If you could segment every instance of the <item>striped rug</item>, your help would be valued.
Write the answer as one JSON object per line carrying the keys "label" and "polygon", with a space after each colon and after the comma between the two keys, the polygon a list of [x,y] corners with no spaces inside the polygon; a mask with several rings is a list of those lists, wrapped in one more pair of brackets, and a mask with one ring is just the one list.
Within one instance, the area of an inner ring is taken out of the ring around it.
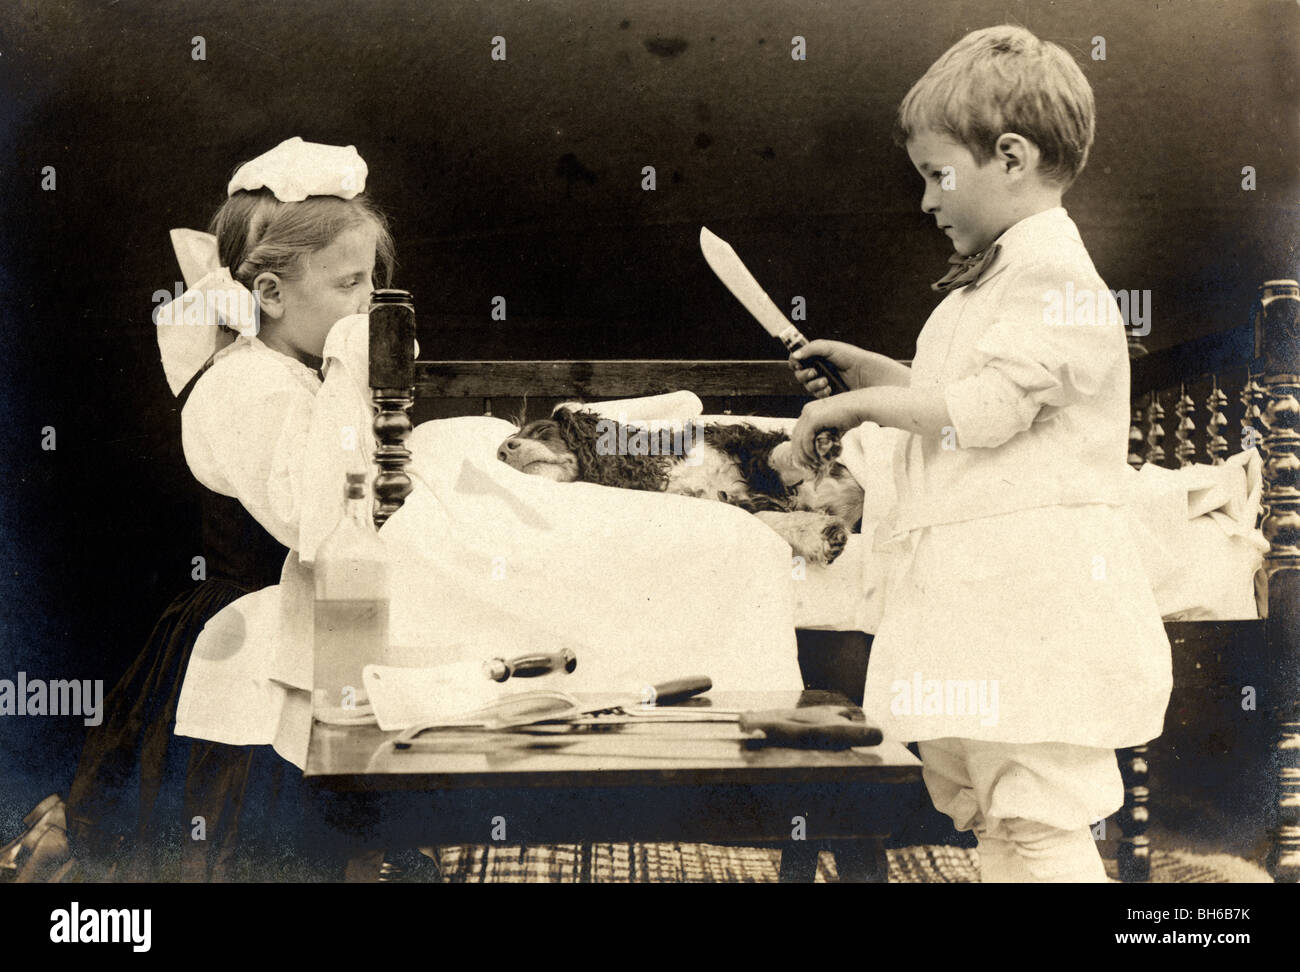
{"label": "striped rug", "polygon": [[[780,852],[773,849],[691,844],[597,844],[593,845],[503,846],[463,845],[437,848],[444,883],[752,883],[777,882]],[[977,850],[941,845],[926,845],[887,850],[890,883],[977,883],[979,879]],[[1270,882],[1267,872],[1244,860],[1226,855],[1202,855],[1184,851],[1153,850],[1151,883],[1205,883]],[[816,882],[837,882],[838,878],[832,854],[820,854]],[[1106,860],[1107,875],[1117,880],[1116,862]],[[403,879],[390,872],[387,879]]]}

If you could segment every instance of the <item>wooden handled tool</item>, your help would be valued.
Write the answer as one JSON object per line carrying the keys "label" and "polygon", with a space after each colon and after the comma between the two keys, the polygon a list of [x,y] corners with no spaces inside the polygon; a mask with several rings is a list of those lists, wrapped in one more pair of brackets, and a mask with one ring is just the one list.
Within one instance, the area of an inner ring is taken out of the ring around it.
{"label": "wooden handled tool", "polygon": [[560,652],[523,655],[510,659],[494,658],[485,663],[484,668],[488,677],[494,681],[504,682],[511,678],[530,678],[561,671],[570,674],[575,671],[577,663],[576,655],[570,648]]}

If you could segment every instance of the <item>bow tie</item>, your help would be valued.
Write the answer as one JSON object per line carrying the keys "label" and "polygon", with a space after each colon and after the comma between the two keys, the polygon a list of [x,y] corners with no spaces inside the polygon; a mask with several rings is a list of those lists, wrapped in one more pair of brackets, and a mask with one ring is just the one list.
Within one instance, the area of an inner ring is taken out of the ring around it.
{"label": "bow tie", "polygon": [[950,258],[950,268],[945,276],[931,285],[932,290],[943,293],[975,283],[995,260],[1000,250],[1000,244],[996,244],[980,253],[966,257],[955,255]]}

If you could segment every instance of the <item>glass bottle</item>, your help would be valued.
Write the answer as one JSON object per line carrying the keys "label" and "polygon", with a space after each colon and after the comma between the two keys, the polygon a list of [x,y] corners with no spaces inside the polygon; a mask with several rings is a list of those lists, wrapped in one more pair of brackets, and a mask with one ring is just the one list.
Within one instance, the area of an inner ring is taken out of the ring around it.
{"label": "glass bottle", "polygon": [[347,473],[344,516],[319,548],[315,562],[313,715],[322,722],[354,722],[361,713],[357,709],[367,703],[361,676],[363,665],[384,662],[388,639],[389,603],[386,548],[373,527],[363,473]]}

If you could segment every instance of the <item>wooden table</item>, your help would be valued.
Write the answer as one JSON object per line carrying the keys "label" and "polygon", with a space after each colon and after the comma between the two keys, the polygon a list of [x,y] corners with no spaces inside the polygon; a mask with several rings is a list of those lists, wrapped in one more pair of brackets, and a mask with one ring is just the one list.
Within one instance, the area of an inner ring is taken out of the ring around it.
{"label": "wooden table", "polygon": [[[819,849],[834,851],[842,880],[885,881],[888,875],[883,844],[912,806],[921,780],[921,762],[899,742],[839,752],[744,747],[736,726],[723,723],[637,724],[578,731],[555,727],[542,736],[463,731],[439,735],[437,749],[397,751],[391,743],[399,733],[372,728],[313,725],[305,774],[330,790],[385,794],[383,818],[367,835],[385,847],[470,843],[540,844],[613,842],[778,843],[782,848],[781,881],[812,881]],[[831,703],[854,707],[839,694],[808,692],[714,693],[688,704],[719,709],[760,709]]]}

